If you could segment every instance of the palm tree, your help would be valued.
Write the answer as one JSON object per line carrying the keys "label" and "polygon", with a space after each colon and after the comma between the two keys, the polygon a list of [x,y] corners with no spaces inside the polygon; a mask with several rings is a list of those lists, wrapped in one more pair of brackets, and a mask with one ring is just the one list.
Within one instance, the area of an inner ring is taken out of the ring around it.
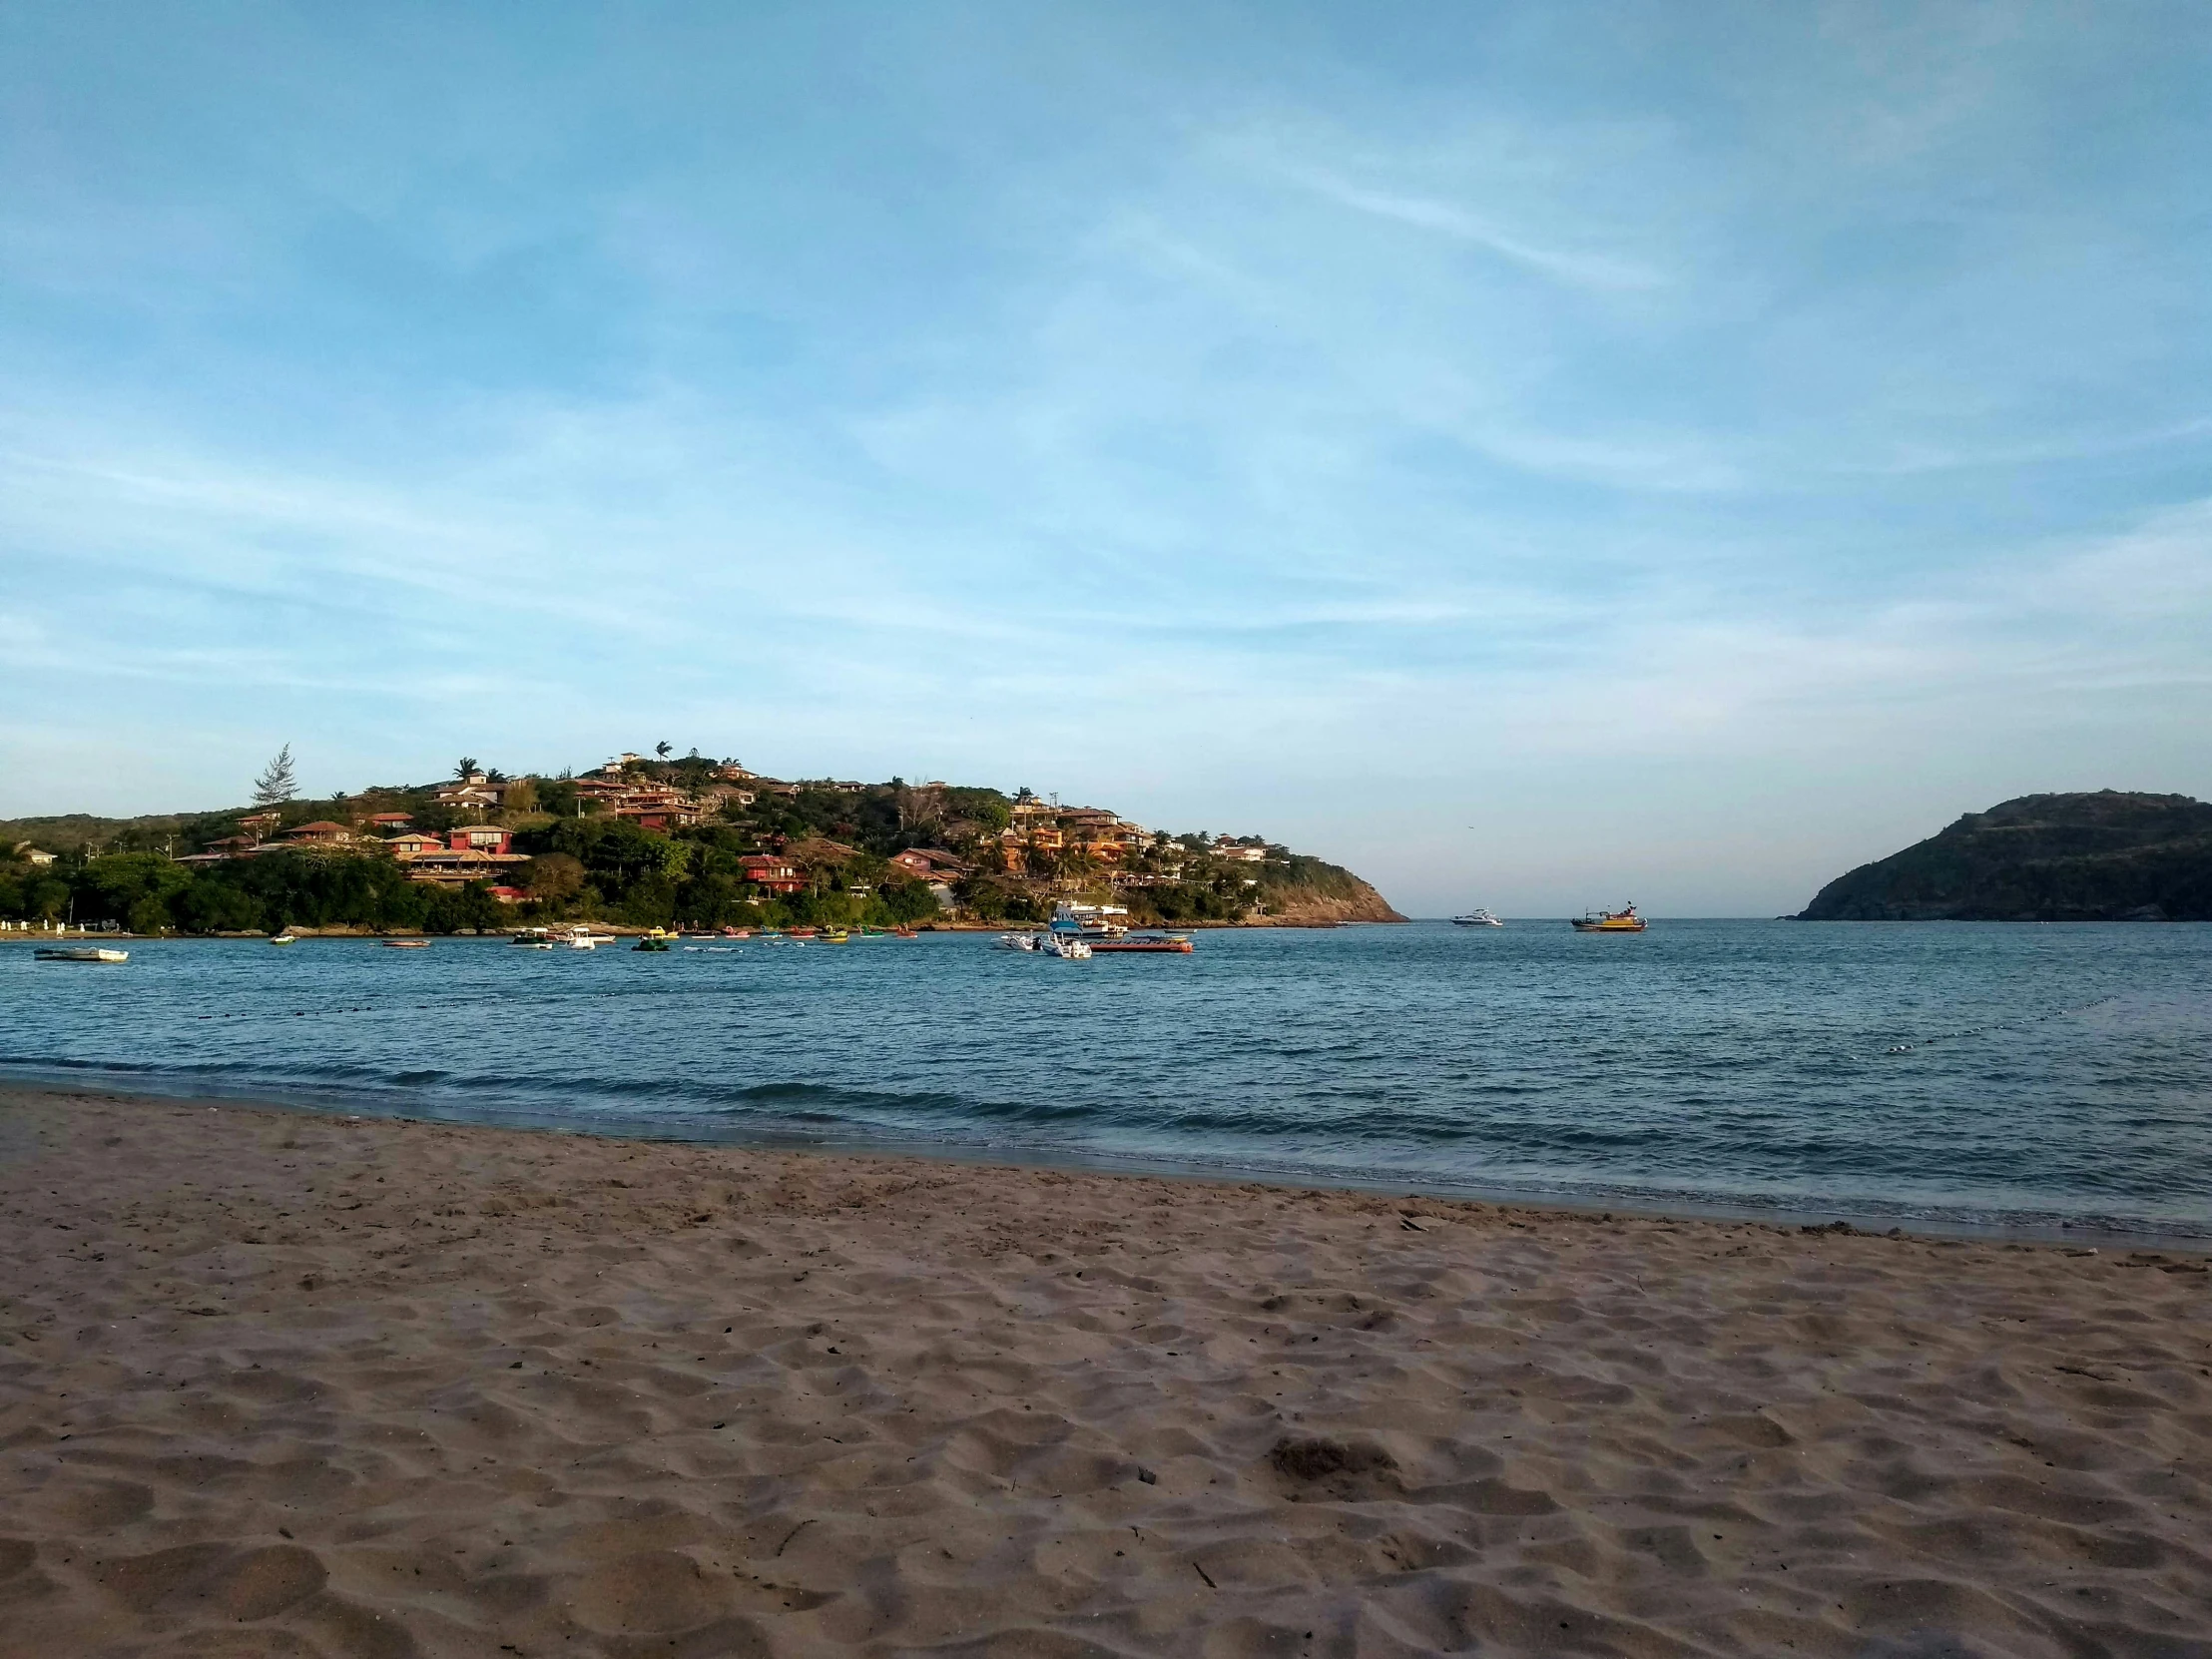
{"label": "palm tree", "polygon": [[455,772],[456,778],[464,782],[474,773],[478,770],[478,761],[473,757],[464,756],[456,764]]}

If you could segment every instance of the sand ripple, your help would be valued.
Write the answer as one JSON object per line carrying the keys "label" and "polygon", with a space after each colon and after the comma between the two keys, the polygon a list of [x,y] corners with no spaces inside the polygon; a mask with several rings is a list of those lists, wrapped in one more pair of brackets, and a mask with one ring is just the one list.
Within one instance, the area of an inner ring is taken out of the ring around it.
{"label": "sand ripple", "polygon": [[638,1145],[22,1092],[0,1103],[0,1655],[792,1655],[837,1651],[1005,1656],[1523,1653],[1940,1659],[2212,1654],[2212,1284],[2197,1260],[1928,1242],[900,1162]]}

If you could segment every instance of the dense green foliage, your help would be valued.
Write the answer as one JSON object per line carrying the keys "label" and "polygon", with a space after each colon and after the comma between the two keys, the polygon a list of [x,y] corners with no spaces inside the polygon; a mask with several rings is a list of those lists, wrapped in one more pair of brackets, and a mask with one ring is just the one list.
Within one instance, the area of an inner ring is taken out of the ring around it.
{"label": "dense green foliage", "polygon": [[[500,904],[483,883],[450,889],[415,880],[377,845],[285,850],[210,864],[176,864],[171,857],[240,835],[253,810],[115,821],[80,817],[0,823],[0,917],[115,923],[135,932],[272,931],[282,926],[442,931],[584,918],[636,925],[901,924],[940,916],[939,897],[889,858],[911,847],[965,862],[946,872],[962,910],[981,921],[1041,922],[1064,895],[1124,903],[1138,922],[1226,922],[1326,901],[1381,907],[1381,899],[1347,870],[1270,845],[1263,862],[1221,858],[1205,836],[1153,837],[1106,856],[1081,845],[1021,848],[1011,869],[997,838],[1013,822],[1015,799],[995,790],[930,785],[767,784],[730,789],[715,762],[696,755],[629,764],[633,783],[719,793],[707,822],[652,829],[602,813],[597,799],[568,777],[528,780],[499,817],[526,862],[500,866],[499,882],[526,890],[523,903]],[[434,786],[376,788],[355,797],[281,803],[276,821],[250,826],[266,839],[320,819],[358,826],[377,813],[406,813],[415,830],[436,833],[483,819],[481,812],[438,805]],[[803,890],[773,896],[749,880],[742,858],[768,852],[799,866]],[[7,852],[22,840],[62,855],[41,868]]]}
{"label": "dense green foliage", "polygon": [[72,856],[37,871],[13,861],[0,862],[0,914],[35,920],[74,920],[80,923],[113,922],[136,933],[274,931],[286,925],[310,927],[351,926],[391,931],[449,932],[500,925],[508,912],[479,884],[451,890],[409,880],[400,865],[381,856],[287,851],[211,866],[180,865],[157,852],[113,852],[90,857]]}
{"label": "dense green foliage", "polygon": [[1938,834],[1828,883],[1803,913],[1804,919],[1873,920],[1927,919],[2015,920],[2212,919],[2212,806],[2185,797],[2110,792],[2029,796],[1962,818]]}

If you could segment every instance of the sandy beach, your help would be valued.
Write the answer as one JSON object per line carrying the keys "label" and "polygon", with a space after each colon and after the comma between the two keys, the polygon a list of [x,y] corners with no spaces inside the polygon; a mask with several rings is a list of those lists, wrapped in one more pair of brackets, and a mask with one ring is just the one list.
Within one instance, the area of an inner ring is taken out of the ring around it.
{"label": "sandy beach", "polygon": [[1914,1240],[875,1158],[748,1152],[16,1089],[0,1103],[0,1654],[349,1655],[1249,1654],[2212,1655],[2212,1278],[2189,1256]]}

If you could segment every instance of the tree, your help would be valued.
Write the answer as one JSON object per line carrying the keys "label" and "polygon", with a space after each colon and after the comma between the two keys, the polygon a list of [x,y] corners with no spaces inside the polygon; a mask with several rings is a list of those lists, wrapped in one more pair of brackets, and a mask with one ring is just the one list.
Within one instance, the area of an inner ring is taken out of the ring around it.
{"label": "tree", "polygon": [[539,854],[527,867],[525,884],[533,896],[544,902],[559,903],[575,897],[583,889],[586,873],[584,864],[571,854],[555,851]]}
{"label": "tree", "polygon": [[464,756],[456,763],[455,774],[457,779],[464,782],[479,769],[477,758]]}
{"label": "tree", "polygon": [[269,765],[268,769],[256,779],[252,803],[261,807],[276,807],[293,799],[297,792],[293,760],[287,742]]}

